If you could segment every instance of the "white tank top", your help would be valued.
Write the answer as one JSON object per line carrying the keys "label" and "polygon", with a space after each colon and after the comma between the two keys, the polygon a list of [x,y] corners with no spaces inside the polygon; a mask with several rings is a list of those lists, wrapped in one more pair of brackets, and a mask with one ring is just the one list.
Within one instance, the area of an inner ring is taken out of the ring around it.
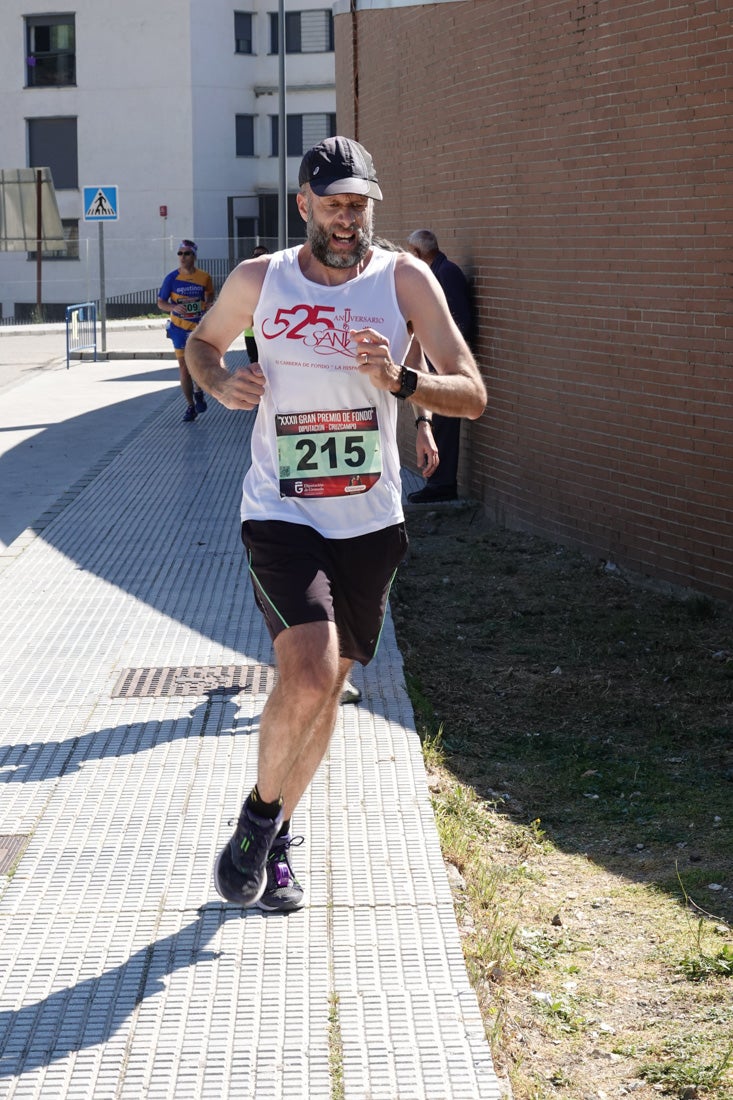
{"label": "white tank top", "polygon": [[388,338],[394,362],[403,362],[410,340],[397,300],[394,277],[395,254],[375,247],[363,273],[341,285],[325,286],[305,279],[298,262],[300,246],[272,254],[254,317],[254,328],[261,367],[267,382],[252,431],[252,462],[244,480],[241,519],[283,520],[310,526],[329,538],[348,538],[384,528],[402,521],[400,463],[396,440],[398,402],[391,393],[378,389],[357,368],[356,347],[348,332],[369,326]]}

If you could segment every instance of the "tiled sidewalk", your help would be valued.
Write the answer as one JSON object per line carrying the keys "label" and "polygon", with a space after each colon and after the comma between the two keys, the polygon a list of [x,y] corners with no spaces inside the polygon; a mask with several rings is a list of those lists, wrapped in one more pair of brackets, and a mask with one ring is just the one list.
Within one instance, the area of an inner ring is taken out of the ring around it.
{"label": "tiled sidewalk", "polygon": [[[363,704],[342,708],[329,754],[293,822],[306,841],[292,852],[296,870],[308,893],[308,907],[287,917],[226,906],[213,891],[211,867],[254,776],[258,720],[271,677],[271,646],[253,602],[238,537],[238,501],[252,418],[211,406],[193,426],[180,424],[180,400],[171,396],[97,465],[46,517],[7,548],[0,576],[0,620],[4,626],[0,670],[0,834],[6,837],[12,874],[0,875],[0,1098],[44,1098],[328,1100],[478,1100],[499,1095],[478,1008],[466,974],[400,659],[389,621],[377,660],[353,677],[364,693]],[[119,695],[122,674],[140,668],[171,671],[164,694]],[[217,688],[218,669],[251,665],[248,685],[237,693]]]}

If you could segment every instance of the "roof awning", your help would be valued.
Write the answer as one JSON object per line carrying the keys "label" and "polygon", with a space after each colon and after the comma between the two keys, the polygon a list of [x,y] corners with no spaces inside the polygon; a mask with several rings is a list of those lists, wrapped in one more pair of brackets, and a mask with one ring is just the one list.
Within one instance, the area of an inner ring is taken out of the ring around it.
{"label": "roof awning", "polygon": [[36,251],[38,242],[38,214],[39,174],[40,178],[41,224],[41,239],[42,251],[57,251],[66,247],[50,167],[32,168],[0,169],[0,251]]}

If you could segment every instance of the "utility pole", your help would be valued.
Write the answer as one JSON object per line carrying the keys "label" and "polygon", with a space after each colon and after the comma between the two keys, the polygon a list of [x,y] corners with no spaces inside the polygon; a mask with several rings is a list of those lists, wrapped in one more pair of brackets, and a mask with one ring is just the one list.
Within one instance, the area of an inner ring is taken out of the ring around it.
{"label": "utility pole", "polygon": [[43,239],[42,206],[42,169],[36,169],[36,287],[36,320],[40,322],[43,318],[42,283],[42,261]]}
{"label": "utility pole", "polygon": [[287,248],[288,238],[287,211],[287,181],[286,84],[285,61],[286,38],[285,29],[285,5],[284,0],[279,0],[278,29],[279,94],[278,141],[279,182],[278,195],[278,249]]}

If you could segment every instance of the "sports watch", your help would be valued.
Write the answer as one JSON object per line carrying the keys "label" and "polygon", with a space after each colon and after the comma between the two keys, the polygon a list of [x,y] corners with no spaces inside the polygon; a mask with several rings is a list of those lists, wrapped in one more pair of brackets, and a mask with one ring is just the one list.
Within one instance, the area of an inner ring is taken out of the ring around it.
{"label": "sports watch", "polygon": [[392,391],[394,397],[403,400],[413,395],[416,391],[418,379],[418,373],[404,365],[400,365],[400,389],[397,391]]}

